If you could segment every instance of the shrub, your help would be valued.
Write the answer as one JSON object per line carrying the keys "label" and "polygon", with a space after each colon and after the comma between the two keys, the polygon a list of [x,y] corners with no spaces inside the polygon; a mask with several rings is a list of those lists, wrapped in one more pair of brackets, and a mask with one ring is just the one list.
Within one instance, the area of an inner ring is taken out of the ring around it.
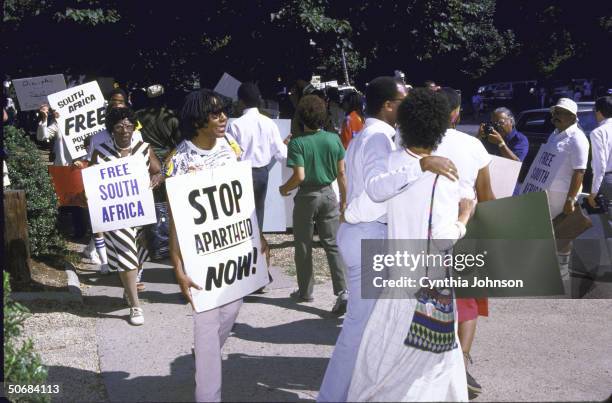
{"label": "shrub", "polygon": [[65,244],[57,229],[57,199],[46,164],[42,160],[36,145],[27,136],[23,130],[7,125],[4,129],[4,142],[8,155],[7,163],[11,189],[22,189],[26,191],[28,228],[31,253],[32,256],[38,256],[62,250]]}
{"label": "shrub", "polygon": [[[11,290],[9,281],[10,277],[8,273],[4,272],[3,275],[4,305],[3,318],[4,332],[4,380],[5,384],[25,385],[36,385],[44,384],[47,378],[47,370],[42,364],[40,357],[35,353],[31,339],[26,340],[19,348],[16,339],[20,336],[23,322],[27,317],[29,313],[28,309],[10,298],[10,294]],[[24,396],[6,394],[11,401],[50,401],[49,395],[39,394]]]}

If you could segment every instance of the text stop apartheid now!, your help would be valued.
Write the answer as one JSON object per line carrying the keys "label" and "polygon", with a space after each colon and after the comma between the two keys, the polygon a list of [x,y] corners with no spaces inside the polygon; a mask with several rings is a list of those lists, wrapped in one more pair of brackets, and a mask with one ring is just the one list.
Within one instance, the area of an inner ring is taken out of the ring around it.
{"label": "text stop apartheid now!", "polygon": [[201,312],[215,308],[239,299],[266,285],[269,281],[266,260],[261,255],[261,238],[256,220],[251,165],[249,161],[231,162],[226,166],[203,169],[166,179],[166,188],[184,268],[186,274],[203,289],[190,289],[195,310]]}

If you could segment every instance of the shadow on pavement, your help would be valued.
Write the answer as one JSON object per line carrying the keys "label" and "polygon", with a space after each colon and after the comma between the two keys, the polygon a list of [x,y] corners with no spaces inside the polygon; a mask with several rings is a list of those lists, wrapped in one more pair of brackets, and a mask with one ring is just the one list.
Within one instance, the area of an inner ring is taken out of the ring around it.
{"label": "shadow on pavement", "polygon": [[297,303],[293,298],[272,298],[264,296],[250,295],[243,298],[245,303],[255,303],[266,304],[293,310],[312,314],[325,319],[340,319],[334,315],[329,311],[312,306],[305,303]]}
{"label": "shadow on pavement", "polygon": [[269,327],[253,327],[247,324],[241,323],[236,323],[233,328],[234,336],[241,339],[256,342],[280,344],[303,344],[334,345],[341,329],[339,320],[324,320],[313,318],[315,319],[304,319]]}
{"label": "shadow on pavement", "polygon": [[[49,376],[47,383],[59,383],[62,393],[54,397],[56,401],[123,401],[146,402],[194,402],[195,378],[194,361],[192,355],[184,355],[175,359],[170,365],[170,376],[142,376],[131,378],[129,372],[119,371],[98,373],[64,366],[48,366]],[[223,401],[275,401],[294,402],[314,400],[317,391],[328,362],[327,358],[282,357],[266,356],[260,357],[241,354],[231,354],[223,362],[223,378],[222,397]],[[306,391],[301,397],[295,390]],[[311,394],[312,398],[303,398]]]}
{"label": "shadow on pavement", "polygon": [[328,362],[328,358],[302,357],[254,356],[242,354],[230,354],[223,364],[223,400],[234,401],[308,401],[316,399],[316,392],[309,398],[300,397],[294,390],[318,391]]}

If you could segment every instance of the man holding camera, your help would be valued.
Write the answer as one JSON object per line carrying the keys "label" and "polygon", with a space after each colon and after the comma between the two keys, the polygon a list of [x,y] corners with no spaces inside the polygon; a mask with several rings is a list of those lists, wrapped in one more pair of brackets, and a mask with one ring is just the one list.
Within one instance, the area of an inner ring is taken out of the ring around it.
{"label": "man holding camera", "polygon": [[529,143],[527,137],[522,133],[516,130],[514,116],[508,108],[501,107],[496,109],[492,113],[490,122],[481,124],[478,135],[489,154],[495,155],[510,159],[517,161],[524,161],[529,151]]}

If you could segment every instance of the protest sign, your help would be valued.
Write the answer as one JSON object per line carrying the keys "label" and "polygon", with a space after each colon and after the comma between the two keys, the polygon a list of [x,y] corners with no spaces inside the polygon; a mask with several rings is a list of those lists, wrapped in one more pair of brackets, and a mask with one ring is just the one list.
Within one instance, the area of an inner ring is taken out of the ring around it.
{"label": "protest sign", "polygon": [[540,148],[530,168],[522,186],[521,193],[538,192],[548,190],[552,184],[558,173],[563,160],[563,156],[561,156],[554,145],[543,144]]}
{"label": "protest sign", "polygon": [[213,90],[218,93],[231,98],[235,101],[239,100],[237,94],[239,88],[242,83],[229,74],[225,72]]}
{"label": "protest sign", "polygon": [[65,77],[61,74],[50,75],[16,79],[12,80],[19,103],[20,111],[38,110],[41,105],[47,103],[47,96],[66,89]]}
{"label": "protest sign", "polygon": [[59,130],[63,133],[67,147],[71,157],[75,159],[86,155],[85,140],[96,133],[105,129],[104,122],[105,109],[103,97],[97,82],[93,81],[85,84],[74,87],[49,95],[48,98],[50,106],[60,114],[57,120]]}
{"label": "protest sign", "polygon": [[491,155],[492,160],[489,166],[491,180],[491,184],[494,195],[498,199],[512,196],[515,188],[522,164],[522,162],[509,159],[493,155]]}
{"label": "protest sign", "polygon": [[113,160],[92,166],[83,170],[82,174],[92,226],[92,231],[95,233],[145,225],[156,222],[156,216],[152,190],[150,188],[150,180],[148,170],[144,159],[140,156],[133,156]]}
{"label": "protest sign", "polygon": [[83,197],[84,188],[81,169],[70,166],[49,166],[49,170],[60,206],[87,206]]}
{"label": "protest sign", "polygon": [[261,252],[260,236],[255,211],[251,166],[249,160],[233,165],[190,173],[167,179],[166,188],[186,274],[197,284],[201,286],[202,290],[191,289],[195,310],[199,312],[210,310],[241,298],[266,285],[269,281],[266,261]]}
{"label": "protest sign", "polygon": [[[524,288],[493,288],[486,290],[490,297],[544,296],[561,295],[563,290],[557,258],[555,242],[546,193],[542,192],[534,192],[514,197],[478,203],[474,215],[468,224],[464,238],[458,241],[453,250],[455,255],[461,255],[482,253],[486,255],[484,267],[477,270],[464,270],[459,275],[471,284],[474,277],[487,277],[492,280],[507,280],[520,279],[524,281]],[[457,297],[474,297],[475,289],[456,289]]]}

